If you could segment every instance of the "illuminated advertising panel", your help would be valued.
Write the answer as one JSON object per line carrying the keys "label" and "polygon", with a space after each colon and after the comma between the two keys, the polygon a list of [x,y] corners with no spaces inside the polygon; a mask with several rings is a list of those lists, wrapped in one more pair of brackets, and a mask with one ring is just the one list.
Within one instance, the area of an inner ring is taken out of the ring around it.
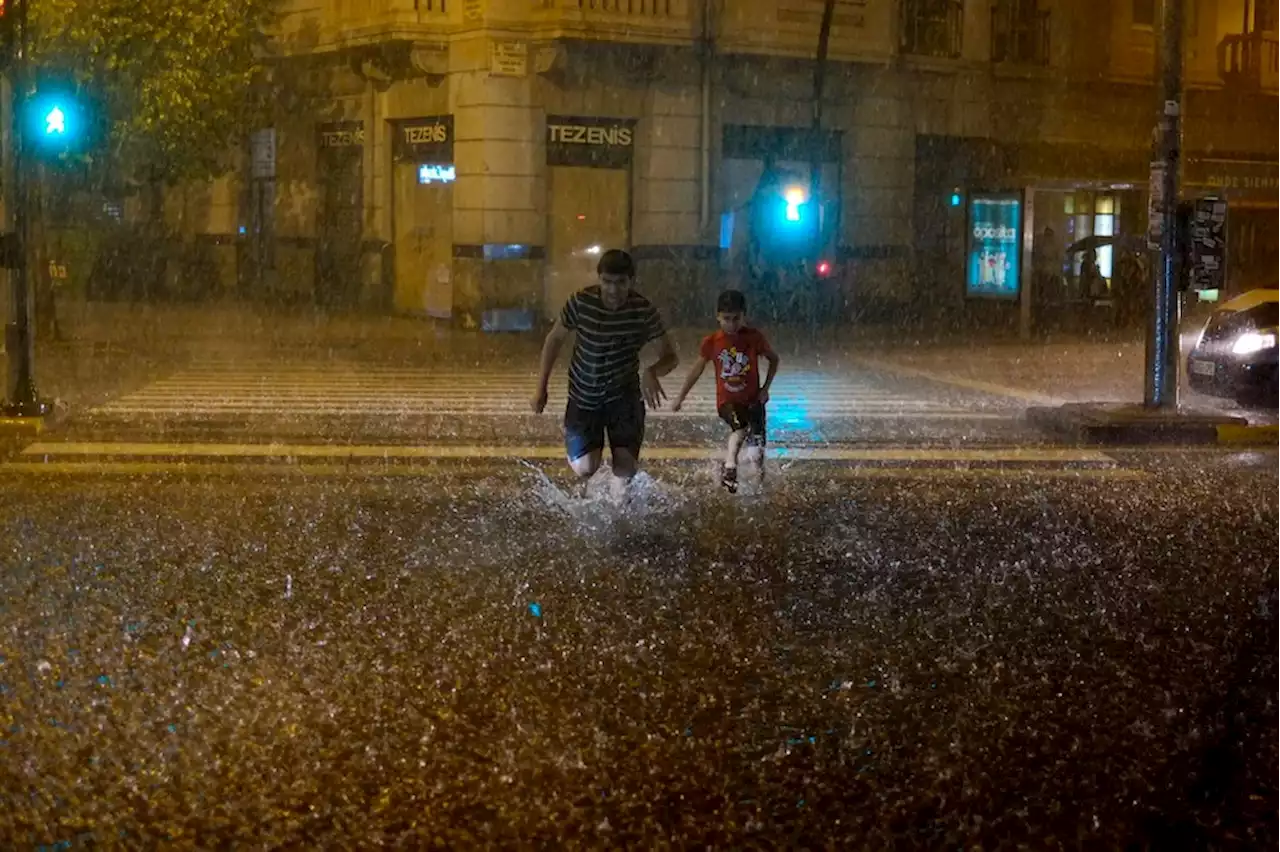
{"label": "illuminated advertising panel", "polygon": [[1021,222],[1022,198],[1020,193],[973,193],[969,202],[966,262],[966,296],[974,298],[1017,300],[1020,292],[1021,257]]}

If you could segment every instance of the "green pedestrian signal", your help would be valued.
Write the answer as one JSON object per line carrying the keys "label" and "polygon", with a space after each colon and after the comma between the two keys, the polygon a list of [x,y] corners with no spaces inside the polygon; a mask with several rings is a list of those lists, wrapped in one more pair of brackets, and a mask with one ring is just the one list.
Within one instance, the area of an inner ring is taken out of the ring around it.
{"label": "green pedestrian signal", "polygon": [[71,89],[71,88],[39,89],[27,98],[22,106],[24,147],[33,156],[43,159],[53,159],[81,153],[90,146],[91,129],[89,120],[91,112],[84,95]]}
{"label": "green pedestrian signal", "polygon": [[66,118],[64,113],[59,106],[55,106],[46,113],[46,127],[45,129],[46,135],[65,135],[66,131]]}

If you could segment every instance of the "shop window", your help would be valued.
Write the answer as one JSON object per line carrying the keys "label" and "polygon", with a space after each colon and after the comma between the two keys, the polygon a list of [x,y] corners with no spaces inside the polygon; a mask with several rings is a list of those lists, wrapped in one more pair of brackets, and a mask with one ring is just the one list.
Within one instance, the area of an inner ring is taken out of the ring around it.
{"label": "shop window", "polygon": [[[1116,200],[1113,196],[1102,196],[1096,199],[1093,223],[1093,234],[1100,237],[1116,236],[1115,230],[1117,209]],[[1102,277],[1110,280],[1113,276],[1114,249],[1112,245],[1098,246],[1096,253],[1097,266]]]}

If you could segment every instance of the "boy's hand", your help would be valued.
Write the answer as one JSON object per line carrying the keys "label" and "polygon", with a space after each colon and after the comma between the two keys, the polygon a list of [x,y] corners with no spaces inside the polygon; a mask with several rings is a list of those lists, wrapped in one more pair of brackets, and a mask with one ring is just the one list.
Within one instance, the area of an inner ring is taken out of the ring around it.
{"label": "boy's hand", "polygon": [[768,389],[764,389],[762,388],[759,393],[757,400],[759,404],[763,405],[768,403],[770,397]]}
{"label": "boy's hand", "polygon": [[680,412],[683,402],[683,397],[678,396],[672,401],[671,406],[671,410],[674,412]]}
{"label": "boy's hand", "polygon": [[666,399],[666,395],[657,376],[651,368],[644,371],[641,390],[645,401],[649,408],[656,409],[660,407],[662,401]]}
{"label": "boy's hand", "polygon": [[536,414],[542,414],[546,406],[548,398],[548,392],[546,387],[540,387],[535,393],[531,400],[531,409]]}

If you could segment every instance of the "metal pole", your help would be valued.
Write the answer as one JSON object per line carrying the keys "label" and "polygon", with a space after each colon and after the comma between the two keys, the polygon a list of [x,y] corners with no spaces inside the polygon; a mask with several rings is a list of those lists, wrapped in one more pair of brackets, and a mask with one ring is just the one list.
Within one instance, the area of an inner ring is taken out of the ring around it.
{"label": "metal pole", "polygon": [[825,151],[821,134],[825,80],[830,34],[834,10],[835,0],[825,0],[820,27],[814,76],[814,94],[810,146],[811,163],[809,204],[813,214],[813,244],[811,245],[807,311],[810,336],[816,335],[818,278],[816,265],[821,261],[822,233],[821,173]]}
{"label": "metal pole", "polygon": [[1162,14],[1160,124],[1157,156],[1152,164],[1152,192],[1160,193],[1152,208],[1152,226],[1158,219],[1160,253],[1153,277],[1154,298],[1147,338],[1144,404],[1150,408],[1174,410],[1178,403],[1178,363],[1180,352],[1178,329],[1178,303],[1183,262],[1177,217],[1178,203],[1178,177],[1181,153],[1182,51],[1183,12],[1181,0],[1164,0]]}
{"label": "metal pole", "polygon": [[34,378],[34,342],[32,332],[32,303],[31,278],[27,254],[30,243],[29,177],[25,154],[25,142],[22,124],[25,112],[24,106],[30,83],[28,20],[28,0],[17,0],[18,54],[14,67],[12,110],[13,132],[14,217],[15,255],[9,274],[10,292],[9,315],[5,330],[5,340],[8,366],[7,399],[4,414],[13,417],[34,417],[46,414],[50,408],[39,400]]}

